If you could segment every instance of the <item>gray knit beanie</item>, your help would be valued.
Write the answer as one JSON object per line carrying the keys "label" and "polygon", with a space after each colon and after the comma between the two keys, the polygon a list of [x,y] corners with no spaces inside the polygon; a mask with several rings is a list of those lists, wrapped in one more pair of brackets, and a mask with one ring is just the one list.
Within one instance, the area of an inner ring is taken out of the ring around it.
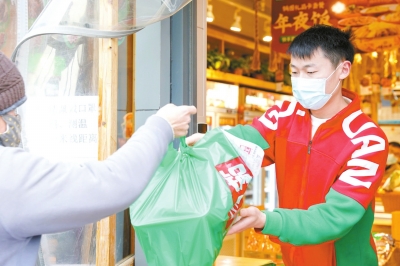
{"label": "gray knit beanie", "polygon": [[26,101],[25,89],[23,79],[19,71],[13,62],[8,58],[0,51],[0,115],[3,115],[15,109],[21,105]]}

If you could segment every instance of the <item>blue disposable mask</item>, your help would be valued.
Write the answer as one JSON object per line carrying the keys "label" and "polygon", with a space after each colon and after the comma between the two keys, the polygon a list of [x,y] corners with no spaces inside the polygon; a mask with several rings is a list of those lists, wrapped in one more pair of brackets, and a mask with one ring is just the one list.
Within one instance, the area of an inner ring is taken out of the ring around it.
{"label": "blue disposable mask", "polygon": [[326,94],[326,82],[336,71],[344,62],[338,65],[336,69],[326,78],[314,79],[294,77],[291,78],[292,84],[292,88],[293,94],[295,98],[304,108],[313,110],[317,110],[322,108],[328,102],[332,95],[338,87],[340,83],[340,79],[334,90],[330,94]]}

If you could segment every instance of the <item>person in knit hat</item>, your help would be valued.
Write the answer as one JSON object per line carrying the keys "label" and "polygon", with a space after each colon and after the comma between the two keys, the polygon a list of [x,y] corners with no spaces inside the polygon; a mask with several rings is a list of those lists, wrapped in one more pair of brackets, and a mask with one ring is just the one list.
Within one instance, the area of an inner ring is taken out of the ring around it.
{"label": "person in knit hat", "polygon": [[1,52],[0,53],[0,145],[8,147],[19,147],[21,137],[21,123],[19,115],[16,113],[15,109],[21,105],[26,101],[25,89],[23,79],[20,73],[14,63]]}
{"label": "person in knit hat", "polygon": [[104,161],[92,161],[79,164],[62,162],[52,162],[42,157],[31,154],[20,148],[11,148],[11,141],[16,145],[18,141],[10,132],[20,132],[19,117],[14,110],[26,101],[24,86],[21,75],[9,59],[1,53],[0,62],[0,129],[2,142],[0,146],[0,266],[33,266],[36,262],[42,234],[61,232],[84,226],[126,209],[135,201],[145,188],[168,150],[168,146],[174,138],[185,136],[189,130],[190,116],[196,113],[195,106],[177,106],[170,104],[163,106],[142,125],[132,136],[125,145]]}

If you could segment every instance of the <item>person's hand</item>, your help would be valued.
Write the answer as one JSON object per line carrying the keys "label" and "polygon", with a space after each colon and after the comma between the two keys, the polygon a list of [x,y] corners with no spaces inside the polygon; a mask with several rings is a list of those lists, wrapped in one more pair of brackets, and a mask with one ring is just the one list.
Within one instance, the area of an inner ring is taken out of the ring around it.
{"label": "person's hand", "polygon": [[203,138],[205,134],[201,133],[196,133],[186,138],[186,143],[188,146],[192,146],[196,143],[202,138]]}
{"label": "person's hand", "polygon": [[196,107],[183,105],[184,106],[176,106],[173,104],[167,104],[158,110],[157,115],[167,120],[171,126],[174,134],[174,138],[179,137],[185,136],[188,132],[189,126],[191,119],[190,115],[196,114],[197,110]]}
{"label": "person's hand", "polygon": [[241,232],[245,230],[250,228],[254,228],[263,229],[265,225],[266,221],[266,215],[257,208],[253,206],[249,206],[251,207],[241,209],[239,214],[241,218],[240,219],[240,220],[233,224],[231,228],[229,230],[227,234],[229,235]]}

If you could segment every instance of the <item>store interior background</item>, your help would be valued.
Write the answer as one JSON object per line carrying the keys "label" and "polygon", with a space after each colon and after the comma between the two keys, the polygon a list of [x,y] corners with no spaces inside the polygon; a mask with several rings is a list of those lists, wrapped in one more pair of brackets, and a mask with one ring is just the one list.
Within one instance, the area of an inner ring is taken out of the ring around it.
{"label": "store interior background", "polygon": [[[290,83],[289,55],[272,52],[270,38],[263,40],[265,36],[277,36],[272,33],[272,0],[205,0],[207,4],[207,76],[206,94],[207,110],[206,114],[208,129],[219,127],[228,128],[236,125],[249,123],[278,101],[293,100]],[[345,87],[357,92],[362,99],[362,110],[369,115],[384,130],[390,141],[400,141],[400,38],[392,47],[388,49],[357,53],[355,59],[350,77],[345,80]],[[149,92],[149,88],[157,88],[157,75],[169,78],[165,65],[160,65],[160,56],[152,51],[162,51],[155,41],[151,47],[144,41],[136,41],[132,35],[119,39],[118,68],[118,123],[118,146],[122,146],[127,137],[127,128],[132,135],[135,124],[140,126],[151,111],[133,112],[136,117],[124,116],[136,109],[147,110],[150,104],[155,110],[161,103],[147,95],[160,95],[160,101],[169,98],[160,94],[161,89]],[[226,237],[220,254],[234,256],[272,259],[279,264],[281,258],[278,246],[269,241],[267,236],[255,234],[253,230],[248,230],[243,233]],[[254,205],[262,209],[273,210],[277,205],[274,165],[263,170],[260,176],[254,178],[247,190],[245,204]],[[16,24],[7,22],[8,16],[1,16],[2,26],[0,40],[3,44],[2,51],[10,56],[17,43]],[[137,89],[135,102],[132,90],[126,89],[132,87],[132,71],[134,64],[132,55],[134,42],[139,51],[150,51],[135,54],[144,62],[150,62],[149,54],[155,57],[153,66],[149,66],[148,76],[141,74],[136,75]],[[135,233],[131,230],[129,220],[124,222],[125,216],[119,215],[116,223],[126,226],[129,238],[122,237],[122,226],[118,227],[115,236],[119,252],[115,255],[116,262],[122,258],[121,246],[127,247],[127,253],[134,253],[134,243],[129,245]],[[391,233],[392,215],[385,211],[378,194],[373,232]],[[75,239],[76,232],[90,237],[84,238],[86,242],[96,243],[96,225],[74,232],[66,232],[67,239]],[[49,0],[29,1],[29,27]],[[165,27],[169,28],[169,21],[165,19],[164,23],[152,25],[151,39],[156,40],[158,45],[165,42],[165,35],[158,34]],[[260,58],[259,70],[254,70],[251,66],[256,44],[255,40],[256,22],[258,35],[258,47]],[[18,16],[15,7],[11,4],[18,1],[8,0],[9,17]],[[94,40],[81,38],[82,43],[90,44],[86,47],[93,47]],[[92,49],[86,59],[96,58],[97,51]],[[93,145],[93,158],[97,159],[97,145]],[[90,259],[96,259],[96,253],[91,246]],[[254,3],[258,3],[258,12],[256,20],[254,8]],[[94,115],[94,129],[97,133],[97,115]],[[65,255],[70,255],[71,251],[55,250]],[[95,74],[97,64],[93,63],[90,69]],[[37,142],[38,150],[43,153],[41,142]],[[102,256],[108,256],[97,251],[97,260]],[[82,49],[76,49],[76,57],[80,56]],[[232,25],[237,27],[240,31],[231,30]],[[310,2],[324,3],[324,1],[311,0]],[[170,85],[162,79],[163,86]],[[92,84],[92,89],[96,89],[98,84]],[[395,0],[370,0],[375,1],[397,1]],[[53,116],[60,121],[56,114],[47,114]],[[49,250],[55,251],[54,244]],[[56,258],[51,253],[48,258]],[[361,2],[368,0],[353,0]],[[47,37],[42,36],[39,41]],[[85,78],[91,80],[90,75]],[[111,111],[114,107],[108,106]],[[399,29],[400,24],[395,24]]]}
{"label": "store interior background", "polygon": [[[267,0],[256,1],[250,0],[208,0],[207,9],[207,119],[208,129],[219,127],[228,128],[235,125],[251,123],[254,117],[260,116],[267,109],[278,101],[287,100],[293,100],[290,84],[289,58],[286,54],[271,52],[271,1]],[[362,104],[361,109],[380,125],[386,134],[389,140],[400,142],[400,45],[394,44],[392,48],[366,52],[358,51],[355,56],[351,74],[344,82],[344,87],[358,93],[361,98]],[[279,247],[270,242],[267,237],[255,234],[253,230],[248,230],[242,234],[234,236],[229,236],[225,239],[220,255],[226,255],[263,258],[268,258],[278,262],[280,258]],[[246,193],[245,205],[255,205],[262,209],[272,210],[277,207],[274,165],[264,169],[259,177],[254,178],[253,182]],[[373,232],[391,233],[391,214],[385,211],[378,194],[376,200],[376,217]],[[251,67],[256,40],[260,56],[260,70],[255,70]],[[255,12],[255,3],[258,3],[257,20]],[[254,38],[257,30],[258,38]]]}

